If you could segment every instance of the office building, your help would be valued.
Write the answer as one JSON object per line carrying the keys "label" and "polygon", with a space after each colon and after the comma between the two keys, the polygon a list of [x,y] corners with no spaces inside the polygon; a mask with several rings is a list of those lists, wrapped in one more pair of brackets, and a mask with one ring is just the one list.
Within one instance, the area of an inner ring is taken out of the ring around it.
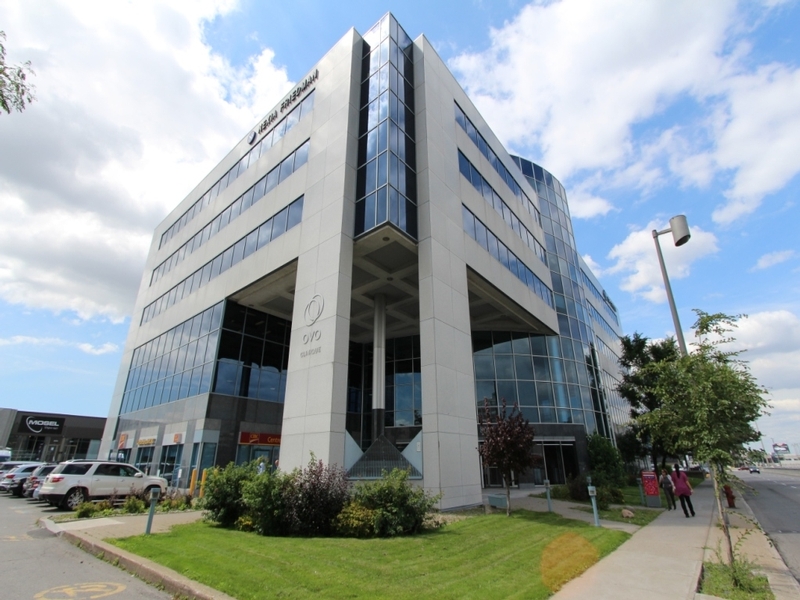
{"label": "office building", "polygon": [[613,305],[576,252],[564,188],[552,175],[525,159],[509,156],[424,35],[412,41],[389,14],[363,36],[351,29],[156,228],[137,300],[101,450],[162,474],[180,467],[184,484],[192,469],[262,458],[286,471],[306,465],[311,456],[343,466],[353,479],[371,478],[394,466],[410,469],[411,477],[441,498],[442,509],[480,503],[482,486],[497,483],[480,465],[478,415],[484,399],[516,401],[535,427],[540,463],[528,478],[559,480],[586,468],[586,434],[597,431],[610,437],[627,416],[613,389],[619,322]]}

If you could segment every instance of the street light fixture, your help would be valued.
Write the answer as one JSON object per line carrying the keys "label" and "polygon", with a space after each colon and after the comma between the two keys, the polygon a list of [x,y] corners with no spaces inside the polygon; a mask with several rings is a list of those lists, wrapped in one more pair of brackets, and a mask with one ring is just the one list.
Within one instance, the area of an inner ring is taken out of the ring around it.
{"label": "street light fixture", "polygon": [[680,350],[683,356],[687,356],[687,350],[667,273],[662,253],[658,239],[658,236],[672,231],[675,246],[678,247],[683,245],[688,242],[691,236],[685,215],[677,215],[670,219],[670,227],[661,231],[652,230],[652,234],[655,244],[663,278],[670,307]]}

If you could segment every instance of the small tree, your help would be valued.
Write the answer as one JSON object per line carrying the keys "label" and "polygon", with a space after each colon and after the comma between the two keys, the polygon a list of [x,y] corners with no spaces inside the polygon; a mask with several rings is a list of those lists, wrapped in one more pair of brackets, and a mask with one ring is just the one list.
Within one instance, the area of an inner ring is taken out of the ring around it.
{"label": "small tree", "polygon": [[21,65],[6,65],[6,51],[3,43],[6,38],[5,32],[0,30],[0,108],[9,114],[13,108],[21,113],[25,106],[34,100],[34,86],[27,81],[28,74],[35,74],[30,67],[32,63],[28,61]]}
{"label": "small tree", "polygon": [[484,398],[484,414],[480,424],[480,431],[483,438],[483,445],[478,449],[485,467],[494,466],[500,471],[506,491],[507,503],[507,515],[510,516],[510,490],[513,472],[519,476],[535,464],[536,459],[533,450],[534,431],[528,420],[524,418],[516,404],[508,415],[505,398],[499,411],[490,408],[488,399]]}
{"label": "small tree", "polygon": [[588,437],[588,446],[589,464],[593,479],[593,484],[599,487],[621,488],[624,484],[625,474],[621,454],[611,441],[596,432]]}
{"label": "small tree", "polygon": [[733,340],[727,334],[741,316],[731,316],[720,313],[710,314],[697,310],[698,320],[693,326],[698,340],[692,353],[675,361],[652,364],[652,393],[660,399],[660,407],[640,416],[638,420],[653,430],[662,431],[671,442],[668,450],[677,454],[690,450],[695,458],[710,465],[719,514],[727,545],[729,563],[734,566],[733,547],[719,495],[720,485],[726,481],[725,467],[731,464],[733,455],[745,443],[759,440],[760,435],[752,424],[769,407],[763,395],[767,392],[760,387],[744,362],[737,358],[738,352],[720,350],[721,345]]}

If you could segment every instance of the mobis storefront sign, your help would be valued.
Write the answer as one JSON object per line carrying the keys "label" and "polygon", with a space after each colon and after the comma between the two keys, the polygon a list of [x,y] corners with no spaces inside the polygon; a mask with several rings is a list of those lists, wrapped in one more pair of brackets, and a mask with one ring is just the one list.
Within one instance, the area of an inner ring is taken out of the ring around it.
{"label": "mobis storefront sign", "polygon": [[59,434],[63,431],[64,420],[63,418],[48,416],[23,415],[18,430],[19,433],[45,434]]}

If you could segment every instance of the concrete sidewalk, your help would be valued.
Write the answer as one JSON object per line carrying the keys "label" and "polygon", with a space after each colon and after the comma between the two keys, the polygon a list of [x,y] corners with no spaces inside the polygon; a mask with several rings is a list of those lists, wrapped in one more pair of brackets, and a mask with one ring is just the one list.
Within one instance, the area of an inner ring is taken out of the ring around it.
{"label": "concrete sidewalk", "polygon": [[[703,562],[718,562],[715,551],[724,536],[717,523],[716,506],[711,482],[707,481],[695,488],[692,499],[696,517],[685,518],[678,502],[678,510],[664,512],[644,528],[629,524],[600,520],[601,526],[629,531],[633,536],[614,552],[568,583],[551,598],[555,600],[582,600],[589,597],[595,600],[637,600],[644,598],[659,600],[699,600],[713,597],[697,593]],[[737,497],[738,508],[731,511],[731,532],[735,542],[748,529],[752,530],[741,545],[740,554],[755,564],[768,578],[776,600],[795,600],[800,598],[800,586],[764,533],[754,527],[755,518],[746,503]],[[512,490],[512,507],[538,511],[547,511],[546,499],[529,498],[529,493],[540,493],[542,488]],[[566,517],[593,523],[593,514],[573,509],[574,502],[552,500],[553,511]]]}
{"label": "concrete sidewalk", "polygon": [[[600,520],[601,526],[630,532],[633,536],[616,550],[566,585],[552,597],[556,600],[591,599],[596,600],[637,600],[644,598],[655,600],[698,600],[712,598],[696,593],[703,562],[715,560],[715,550],[722,534],[717,524],[713,487],[709,481],[695,488],[692,499],[697,517],[686,519],[679,507],[677,511],[666,511],[644,528],[627,523]],[[51,531],[66,538],[88,552],[114,563],[173,594],[204,600],[229,600],[228,596],[136,555],[132,555],[103,541],[110,538],[119,538],[144,534],[148,515],[139,515],[56,523],[44,518],[41,522]],[[777,600],[795,600],[800,597],[800,586],[762,532],[754,530],[743,542],[741,552],[767,575]],[[151,533],[167,532],[172,526],[202,519],[202,512],[156,513]],[[512,508],[545,512],[548,506],[545,499],[529,497],[531,493],[540,493],[542,488],[512,489]],[[754,520],[750,508],[737,497],[738,508],[731,517],[732,534],[737,538],[746,530],[754,528],[747,519]],[[568,518],[594,523],[593,514],[577,509],[575,502],[552,500],[553,511]],[[488,495],[499,490],[486,490],[483,501],[488,507]]]}

